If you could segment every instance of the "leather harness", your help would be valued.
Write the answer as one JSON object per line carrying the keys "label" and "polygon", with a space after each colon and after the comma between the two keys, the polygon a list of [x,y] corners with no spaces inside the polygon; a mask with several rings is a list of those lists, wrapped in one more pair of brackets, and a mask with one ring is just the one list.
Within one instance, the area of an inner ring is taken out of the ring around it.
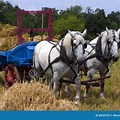
{"label": "leather harness", "polygon": [[[70,57],[69,59],[66,53],[65,47],[63,45],[64,37],[61,41],[61,45],[58,43],[54,43],[50,41],[46,41],[48,42],[52,44],[53,44],[53,46],[50,51],[48,57],[48,64],[47,68],[43,71],[42,71],[40,76],[43,76],[41,75],[45,74],[46,71],[50,68],[52,72],[52,74],[54,74],[53,71],[52,65],[57,62],[60,61],[61,61],[66,64],[67,64],[74,74],[74,76],[72,80],[74,81],[76,78],[79,72],[79,68],[78,66],[78,71],[76,72],[71,65],[72,64],[75,62],[75,59],[70,59]],[[50,60],[50,56],[51,52],[54,48],[56,48],[60,54],[60,56],[56,58],[51,62]],[[79,44],[82,44],[80,43],[74,48],[73,47],[73,40],[76,39],[72,37],[71,42],[72,50],[74,57],[75,58],[75,56],[74,49],[75,49],[79,46]],[[59,50],[57,46],[59,46],[60,49]]]}
{"label": "leather harness", "polygon": [[[115,39],[115,35],[113,30],[113,42],[110,43],[108,40],[108,43],[105,48],[104,54],[102,53],[102,49],[101,40],[102,36],[99,36],[98,40],[95,47],[93,47],[93,48],[89,53],[88,55],[92,53],[91,52],[95,49],[95,54],[91,55],[90,56],[85,58],[85,60],[84,58],[85,62],[90,59],[95,57],[102,62],[104,66],[105,66],[107,70],[106,73],[108,73],[109,72],[108,63],[109,62],[112,60],[112,55],[110,54],[110,50],[113,43],[115,41],[118,43]],[[106,56],[105,52],[106,54],[106,49],[108,48],[108,53]],[[87,67],[86,65],[85,68]]]}

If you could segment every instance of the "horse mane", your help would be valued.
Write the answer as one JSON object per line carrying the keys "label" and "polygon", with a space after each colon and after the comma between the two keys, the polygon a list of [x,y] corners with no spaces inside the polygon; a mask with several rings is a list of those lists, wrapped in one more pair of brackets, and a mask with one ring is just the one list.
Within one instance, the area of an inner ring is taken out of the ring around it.
{"label": "horse mane", "polygon": [[108,34],[105,30],[103,33],[102,31],[100,35],[101,39],[101,50],[104,55],[104,51],[107,43],[107,39],[106,38]]}
{"label": "horse mane", "polygon": [[72,38],[69,33],[67,33],[64,38],[63,45],[65,48],[69,48],[71,45],[71,40]]}

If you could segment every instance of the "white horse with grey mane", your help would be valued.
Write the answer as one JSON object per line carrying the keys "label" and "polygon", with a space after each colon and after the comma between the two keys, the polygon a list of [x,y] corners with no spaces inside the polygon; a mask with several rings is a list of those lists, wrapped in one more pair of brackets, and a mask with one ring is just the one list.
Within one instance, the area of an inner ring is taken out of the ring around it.
{"label": "white horse with grey mane", "polygon": [[[119,31],[117,31],[110,29],[110,31],[107,27],[106,30],[107,31],[102,32],[100,35],[90,42],[90,43],[85,50],[86,51],[85,53],[85,57],[86,61],[85,65],[87,69],[86,68],[87,72],[87,75],[88,79],[92,79],[94,75],[96,72],[97,70],[99,73],[101,78],[102,77],[106,77],[104,76],[108,73],[109,69],[109,67],[108,69],[110,63],[112,62],[110,61],[114,61],[116,62],[118,60],[119,56],[119,46],[118,48],[119,40]],[[104,79],[100,81],[100,85],[101,91],[100,96],[103,100],[104,98],[104,87],[105,83]],[[84,94],[84,98],[86,99],[88,97],[87,94],[90,87],[90,86],[89,82],[86,86],[86,88]]]}
{"label": "white horse with grey mane", "polygon": [[85,43],[84,36],[86,35],[86,31],[85,29],[83,33],[81,33],[77,31],[68,31],[68,32],[65,36],[59,43],[48,41],[42,41],[40,42],[35,46],[33,60],[33,65],[35,69],[37,72],[37,76],[38,76],[44,73],[46,77],[47,77],[51,78],[50,83],[52,80],[53,84],[53,90],[55,97],[59,97],[57,95],[58,90],[59,92],[60,79],[64,78],[64,77],[68,79],[74,79],[76,84],[76,92],[75,103],[78,104],[80,103],[80,84],[79,67],[83,62],[84,58],[84,47]]}

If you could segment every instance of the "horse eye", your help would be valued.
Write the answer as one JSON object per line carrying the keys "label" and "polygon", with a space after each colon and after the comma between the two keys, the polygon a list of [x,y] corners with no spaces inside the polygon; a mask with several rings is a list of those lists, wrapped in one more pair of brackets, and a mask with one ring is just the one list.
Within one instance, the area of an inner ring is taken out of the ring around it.
{"label": "horse eye", "polygon": [[85,43],[84,46],[84,48],[87,48],[87,43]]}

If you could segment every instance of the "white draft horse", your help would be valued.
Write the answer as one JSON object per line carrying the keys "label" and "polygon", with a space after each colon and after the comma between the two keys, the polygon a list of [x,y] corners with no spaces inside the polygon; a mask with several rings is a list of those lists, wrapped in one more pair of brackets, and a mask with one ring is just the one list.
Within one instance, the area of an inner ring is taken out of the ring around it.
{"label": "white draft horse", "polygon": [[84,56],[84,49],[85,43],[84,36],[86,35],[86,31],[85,29],[83,33],[81,33],[77,31],[68,31],[68,32],[65,36],[59,43],[48,41],[42,41],[40,42],[35,46],[33,60],[33,65],[35,69],[37,72],[37,76],[41,75],[43,73],[46,75],[44,76],[51,78],[50,82],[52,81],[53,83],[53,92],[56,98],[57,96],[57,92],[59,91],[60,79],[64,78],[64,77],[68,79],[74,79],[76,86],[76,93],[75,102],[76,104],[80,104],[80,84],[79,65],[83,64]]}
{"label": "white draft horse", "polygon": [[[100,77],[106,77],[104,76],[108,73],[109,69],[108,68],[111,61],[115,61],[116,62],[118,60],[119,56],[119,46],[118,48],[119,40],[119,31],[117,31],[110,29],[110,31],[107,27],[106,30],[107,31],[102,32],[100,35],[90,42],[90,43],[85,50],[86,51],[85,54],[85,58],[86,60],[85,65],[87,69],[86,68],[87,72],[87,75],[88,79],[92,79],[94,74],[95,74],[97,70],[98,71],[100,75]],[[100,85],[101,91],[100,96],[103,100],[104,98],[104,87],[105,83],[104,79],[100,81]],[[84,96],[85,100],[88,97],[87,94],[90,87],[90,86],[89,82],[86,86],[86,88],[83,96]]]}

